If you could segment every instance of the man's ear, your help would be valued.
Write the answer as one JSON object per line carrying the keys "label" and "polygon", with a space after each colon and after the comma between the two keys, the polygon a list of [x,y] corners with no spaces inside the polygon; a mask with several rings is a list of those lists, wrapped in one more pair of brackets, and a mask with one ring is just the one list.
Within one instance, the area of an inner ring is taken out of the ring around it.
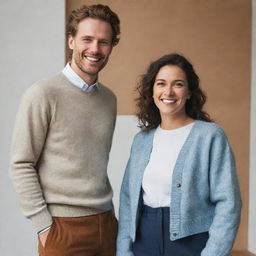
{"label": "man's ear", "polygon": [[71,50],[75,49],[74,48],[74,37],[70,35],[69,34],[68,41],[68,45]]}

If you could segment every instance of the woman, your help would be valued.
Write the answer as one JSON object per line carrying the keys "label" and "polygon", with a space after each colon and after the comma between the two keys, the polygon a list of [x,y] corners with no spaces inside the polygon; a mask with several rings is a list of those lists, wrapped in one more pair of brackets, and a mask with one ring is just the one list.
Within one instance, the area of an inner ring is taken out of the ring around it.
{"label": "woman", "polygon": [[202,110],[206,98],[199,86],[199,79],[190,63],[183,56],[176,54],[171,54],[162,57],[151,64],[138,86],[139,96],[137,105],[139,109],[138,114],[142,131],[135,136],[131,150],[131,154],[127,165],[122,185],[120,197],[119,230],[117,242],[117,256],[213,256],[225,256],[229,254],[239,225],[241,206],[241,202],[233,155],[223,130],[217,125],[212,122],[208,114]]}

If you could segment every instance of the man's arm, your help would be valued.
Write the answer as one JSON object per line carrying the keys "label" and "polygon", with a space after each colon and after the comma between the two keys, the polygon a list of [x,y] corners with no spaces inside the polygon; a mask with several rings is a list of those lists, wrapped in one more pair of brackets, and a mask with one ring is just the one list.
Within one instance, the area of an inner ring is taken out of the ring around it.
{"label": "man's arm", "polygon": [[43,150],[51,117],[51,108],[46,95],[39,85],[34,85],[26,91],[22,99],[17,116],[13,136],[11,154],[11,158],[10,175],[19,199],[23,213],[26,217],[31,219],[34,227],[37,232],[51,225],[52,223],[52,218],[47,208],[47,205],[45,201],[39,179],[38,166],[38,161]]}

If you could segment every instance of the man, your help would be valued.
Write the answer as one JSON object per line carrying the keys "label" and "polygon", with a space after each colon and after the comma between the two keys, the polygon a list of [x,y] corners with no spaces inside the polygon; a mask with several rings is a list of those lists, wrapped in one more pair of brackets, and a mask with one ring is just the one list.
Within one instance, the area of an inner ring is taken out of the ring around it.
{"label": "man", "polygon": [[63,71],[51,78],[37,83],[28,89],[24,95],[18,113],[14,131],[11,158],[11,176],[20,201],[23,212],[32,222],[35,229],[39,235],[39,256],[114,256],[117,227],[117,222],[113,214],[112,191],[107,175],[107,165],[111,146],[116,114],[116,98],[110,90],[98,82],[98,73],[107,63],[113,47],[119,42],[120,22],[118,17],[108,6],[100,5],[91,6],[85,6],[73,11],[69,18],[67,27],[68,45],[71,51],[71,62],[67,64]]}

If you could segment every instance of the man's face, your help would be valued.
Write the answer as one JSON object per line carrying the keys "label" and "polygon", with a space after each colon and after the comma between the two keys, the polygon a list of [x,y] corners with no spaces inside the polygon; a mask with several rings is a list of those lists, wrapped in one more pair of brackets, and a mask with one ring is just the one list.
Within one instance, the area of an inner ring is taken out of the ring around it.
{"label": "man's face", "polygon": [[69,46],[73,51],[72,57],[71,64],[72,69],[83,79],[90,85],[94,83],[97,77],[99,71],[104,68],[104,67],[108,61],[108,58],[112,50],[112,30],[111,25],[107,22],[98,19],[90,18],[85,18],[78,23],[77,33],[75,37],[70,36],[68,40]]}

